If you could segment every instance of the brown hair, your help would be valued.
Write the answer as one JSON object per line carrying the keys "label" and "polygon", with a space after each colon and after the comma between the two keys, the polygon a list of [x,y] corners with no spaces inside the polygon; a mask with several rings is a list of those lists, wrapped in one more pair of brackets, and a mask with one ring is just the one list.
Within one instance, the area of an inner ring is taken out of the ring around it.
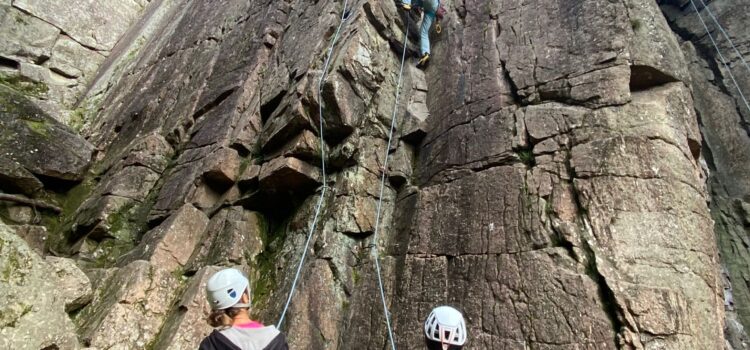
{"label": "brown hair", "polygon": [[217,327],[225,328],[233,326],[233,318],[241,312],[242,308],[226,308],[228,309],[216,310],[212,310],[207,319],[207,322],[213,327]]}

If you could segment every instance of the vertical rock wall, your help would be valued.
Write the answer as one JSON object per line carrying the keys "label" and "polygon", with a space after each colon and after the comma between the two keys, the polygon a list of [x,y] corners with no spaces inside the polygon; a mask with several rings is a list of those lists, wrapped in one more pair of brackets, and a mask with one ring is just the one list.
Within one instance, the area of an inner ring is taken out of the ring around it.
{"label": "vertical rock wall", "polygon": [[[71,191],[55,230],[54,252],[72,256],[84,267],[95,290],[91,302],[73,316],[83,345],[98,348],[194,348],[211,329],[200,320],[207,311],[202,294],[205,280],[221,266],[240,266],[252,279],[254,314],[265,323],[276,324],[289,290],[320,196],[325,193],[314,238],[283,328],[293,349],[382,349],[389,344],[372,256],[379,255],[398,348],[418,349],[424,346],[422,323],[431,308],[445,303],[461,308],[467,319],[471,349],[723,349],[724,299],[714,227],[708,204],[701,131],[713,142],[696,115],[705,99],[695,92],[694,59],[671,30],[657,3],[650,0],[586,1],[447,1],[448,17],[433,42],[432,65],[424,72],[413,67],[417,21],[398,11],[393,1],[352,1],[345,10],[339,1],[153,1],[103,64],[83,101],[97,106],[86,117],[85,136],[97,149],[95,166],[84,183]],[[395,100],[401,40],[408,25],[410,41],[400,100]],[[326,56],[343,11],[347,14],[319,95],[317,90]],[[372,240],[382,170],[386,175],[379,241]],[[398,101],[395,141],[386,151],[391,114]],[[324,145],[319,145],[319,107],[323,113]],[[326,155],[327,184],[322,182],[321,151]],[[94,47],[107,41],[94,35]]]}
{"label": "vertical rock wall", "polygon": [[701,166],[701,138],[693,109],[684,57],[657,5],[651,1],[601,2],[497,2],[489,6],[468,2],[453,5],[460,18],[451,25],[445,45],[438,44],[435,65],[452,69],[428,70],[430,126],[420,151],[418,164],[420,189],[412,207],[415,212],[400,282],[398,329],[405,333],[401,343],[413,349],[421,342],[419,322],[436,303],[458,304],[469,316],[473,345],[498,349],[621,348],[722,349],[722,301],[716,251]]}
{"label": "vertical rock wall", "polygon": [[[684,42],[681,47],[689,63],[692,81],[691,85],[707,155],[707,166],[710,170],[709,187],[711,198],[711,210],[725,278],[724,289],[724,301],[727,312],[726,334],[729,341],[737,348],[747,347],[750,340],[741,328],[750,327],[750,256],[748,236],[750,205],[750,177],[750,130],[748,124],[750,112],[742,99],[750,94],[750,67],[743,63],[750,54],[750,36],[746,24],[750,17],[746,12],[733,10],[745,5],[735,1],[695,1],[695,7],[688,1],[664,1],[662,7],[675,31]],[[712,37],[721,53],[720,57],[711,41]],[[721,28],[730,36],[731,44],[723,34]],[[732,49],[732,44],[739,50],[741,57]]]}

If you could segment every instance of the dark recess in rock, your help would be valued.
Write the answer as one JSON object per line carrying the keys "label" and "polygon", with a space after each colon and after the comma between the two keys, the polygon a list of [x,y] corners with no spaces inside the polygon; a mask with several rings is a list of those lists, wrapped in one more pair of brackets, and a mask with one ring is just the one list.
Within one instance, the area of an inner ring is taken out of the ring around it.
{"label": "dark recess in rock", "polygon": [[282,90],[265,104],[260,107],[261,119],[265,123],[273,114],[279,106],[287,92],[288,91]]}
{"label": "dark recess in rock", "polygon": [[631,91],[642,91],[656,86],[678,81],[677,79],[664,73],[653,67],[640,65],[632,65],[631,68],[630,82],[629,86]]}
{"label": "dark recess in rock", "polygon": [[206,113],[212,109],[218,106],[225,100],[231,96],[238,89],[234,88],[223,92],[216,97],[216,99],[210,102],[196,111],[193,116],[194,121],[196,121],[202,117]]}
{"label": "dark recess in rock", "polygon": [[8,58],[1,56],[0,57],[0,67],[14,69],[16,70],[20,68],[20,64],[18,61]]}

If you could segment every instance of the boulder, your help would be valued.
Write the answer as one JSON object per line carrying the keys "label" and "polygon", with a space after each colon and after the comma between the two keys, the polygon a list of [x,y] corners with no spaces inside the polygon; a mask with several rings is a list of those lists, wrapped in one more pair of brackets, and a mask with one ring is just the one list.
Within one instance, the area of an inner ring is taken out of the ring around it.
{"label": "boulder", "polygon": [[76,264],[72,259],[51,256],[47,256],[45,260],[53,270],[59,279],[56,289],[65,297],[62,301],[65,306],[65,311],[69,313],[77,310],[88,304],[92,300],[93,294],[91,283],[88,277]]}
{"label": "boulder", "polygon": [[7,192],[19,192],[27,195],[31,195],[43,188],[43,184],[30,172],[14,160],[0,154],[0,189]]}
{"label": "boulder", "polygon": [[218,204],[223,198],[222,193],[218,192],[212,187],[205,183],[201,181],[194,187],[187,197],[189,202],[197,208],[203,210],[207,210],[212,208]]}
{"label": "boulder", "polygon": [[[281,155],[288,157],[294,157],[309,162],[316,163],[320,161],[320,140],[318,136],[309,130],[302,130],[298,135],[294,137],[280,149]],[[278,156],[279,151],[266,156],[264,160],[270,160]],[[324,143],[324,148],[328,154],[328,147],[326,143]]]}
{"label": "boulder", "polygon": [[400,121],[400,125],[399,129],[401,133],[401,138],[411,144],[416,145],[423,139],[426,134],[427,127],[426,122],[430,114],[427,104],[427,85],[425,81],[425,74],[419,68],[409,66],[408,70],[412,78],[412,87],[408,102],[406,106],[406,115]]}
{"label": "boulder", "polygon": [[90,164],[93,151],[93,146],[70,129],[49,116],[23,95],[10,88],[0,85],[0,149],[6,150],[4,156],[18,163],[33,174],[64,181],[78,181],[82,180]]}
{"label": "boulder", "polygon": [[305,108],[300,101],[295,103],[289,103],[290,107],[283,108],[272,115],[269,120],[265,123],[259,136],[259,140],[261,147],[264,152],[271,151],[284,144],[295,135],[310,125],[310,120]]}
{"label": "boulder", "polygon": [[259,177],[260,187],[265,190],[290,191],[305,191],[320,185],[321,181],[321,176],[320,169],[298,159],[289,157],[280,157],[263,164]]}
{"label": "boulder", "polygon": [[117,223],[121,223],[129,210],[133,208],[135,200],[123,197],[106,195],[107,196],[93,197],[86,200],[75,213],[75,224],[73,228],[71,239],[77,239],[81,237],[85,237],[99,241],[106,238],[115,237],[122,239],[132,239],[133,237],[124,236],[113,230],[113,226]]}
{"label": "boulder", "polygon": [[40,215],[36,210],[30,206],[18,205],[12,205],[12,201],[10,206],[0,205],[0,209],[1,208],[6,210],[7,217],[10,223],[21,224],[31,224],[35,221],[40,220]]}
{"label": "boulder", "polygon": [[375,217],[376,213],[377,199],[368,196],[346,195],[342,195],[336,197],[330,209],[334,215],[335,221],[335,231],[360,237],[368,235],[374,232],[375,226]]}
{"label": "boulder", "polygon": [[[28,247],[22,239],[16,236],[8,226],[0,223],[0,349],[26,349],[33,350],[46,348],[77,349],[79,345],[75,327],[66,313],[66,301],[72,300],[79,292],[59,287],[60,283],[68,283],[59,278],[56,269]],[[74,266],[70,266],[71,271],[75,270]]]}
{"label": "boulder", "polygon": [[203,176],[207,184],[220,191],[224,191],[230,187],[236,182],[240,167],[241,160],[237,151],[230,148],[221,148],[208,156],[203,165]]}
{"label": "boulder", "polygon": [[97,189],[96,193],[103,195],[109,195],[131,199],[139,202],[143,202],[159,178],[159,174],[147,167],[141,166],[127,166],[123,168],[109,173],[107,177],[101,182]]}
{"label": "boulder", "polygon": [[355,127],[360,126],[362,117],[365,113],[365,104],[363,100],[359,98],[353,89],[349,80],[345,78],[340,74],[332,74],[327,77],[323,87],[322,96],[325,110],[324,117],[325,132],[327,136],[336,139],[342,139],[352,133]]}
{"label": "boulder", "polygon": [[390,181],[395,187],[399,187],[411,181],[413,171],[412,166],[414,155],[414,151],[411,145],[401,141],[396,149],[390,154],[387,175]]}
{"label": "boulder", "polygon": [[78,313],[76,320],[83,343],[87,346],[104,349],[142,349],[155,340],[162,324],[166,318],[173,298],[176,296],[179,282],[172,272],[142,260],[136,260],[120,268],[116,268],[104,274],[110,276],[97,289],[92,302]]}
{"label": "boulder", "polygon": [[60,32],[58,28],[32,15],[30,15],[10,6],[10,1],[9,3],[0,5],[0,28],[2,40],[0,40],[0,55],[5,56],[18,57],[22,57],[32,61],[35,61],[42,57],[49,57],[53,46]]}

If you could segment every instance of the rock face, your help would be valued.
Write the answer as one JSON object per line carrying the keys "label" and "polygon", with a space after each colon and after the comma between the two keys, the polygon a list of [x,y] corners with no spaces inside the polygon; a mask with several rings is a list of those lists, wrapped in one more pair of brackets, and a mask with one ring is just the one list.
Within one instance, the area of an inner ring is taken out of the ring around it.
{"label": "rock face", "polygon": [[[37,182],[24,171],[50,178],[67,181],[78,181],[82,179],[90,164],[93,151],[93,146],[64,125],[53,119],[20,93],[4,86],[0,86],[0,147],[4,150],[0,162],[6,163],[1,168],[10,170],[7,175],[1,175],[9,178],[9,182],[19,188],[24,192],[32,192],[39,187]],[[19,164],[23,169],[19,169]]]}
{"label": "rock face", "polygon": [[91,297],[91,286],[87,277],[70,260],[61,258],[45,260],[35,253],[7,226],[0,222],[0,347],[7,349],[40,349],[44,348],[75,349],[79,348],[76,330],[65,311],[76,310]]}
{"label": "rock face", "polygon": [[[97,105],[82,133],[97,151],[92,174],[66,178],[84,183],[68,193],[61,218],[50,227],[56,253],[76,257],[93,285],[93,296],[67,298],[82,345],[103,349],[194,348],[211,329],[202,321],[209,311],[202,295],[206,279],[221,267],[238,266],[251,276],[254,318],[275,325],[284,306],[309,232],[314,236],[283,326],[292,349],[382,349],[390,346],[373,257],[379,259],[385,298],[398,348],[424,348],[423,321],[433,307],[452,304],[465,314],[471,349],[741,349],[747,338],[743,328],[749,303],[747,230],[750,220],[746,176],[750,152],[744,114],[723,73],[688,17],[688,1],[448,1],[443,34],[434,35],[431,66],[422,72],[407,58],[398,101],[396,97],[402,40],[408,27],[408,51],[416,44],[418,25],[390,1],[319,2],[225,1],[158,1],[95,5],[117,14],[110,31],[72,20],[82,9],[61,12],[34,0],[15,1],[8,11],[23,9],[49,24],[15,32],[8,49],[49,56],[50,69],[68,77],[89,76],[99,63],[81,59],[82,49],[108,52],[81,103]],[[20,192],[38,190],[33,168],[15,158],[1,167]],[[86,294],[81,275],[55,264],[66,280],[63,290]],[[712,0],[720,17],[732,17],[741,2]],[[14,208],[17,225],[34,225]],[[388,139],[393,109],[397,109],[393,141]],[[127,29],[141,6],[146,8],[136,24]],[[739,40],[749,33],[735,25]],[[331,67],[323,73],[329,51]]]}
{"label": "rock face", "polygon": [[[688,61],[691,74],[691,86],[705,144],[710,156],[706,158],[710,176],[708,182],[711,199],[711,212],[720,253],[727,277],[724,286],[724,304],[728,315],[725,333],[730,344],[737,349],[749,348],[750,340],[738,323],[750,328],[750,256],[747,249],[750,224],[747,213],[750,206],[750,180],[747,176],[750,166],[750,130],[748,126],[750,111],[743,100],[750,92],[750,71],[743,59],[733,50],[732,45],[738,48],[746,61],[750,33],[743,24],[750,18],[746,13],[734,10],[741,2],[727,0],[707,2],[709,7],[704,7],[702,2],[695,2],[696,8],[688,1],[665,1],[662,7],[672,26],[684,41],[682,49]],[[721,29],[730,35],[731,44],[724,35]],[[711,42],[712,38],[717,45],[721,56]]]}
{"label": "rock face", "polygon": [[87,85],[93,81],[101,64],[112,51],[117,52],[117,43],[149,4],[149,0],[139,0],[120,2],[105,2],[73,0],[64,0],[52,2],[35,0],[0,1],[0,83],[26,88],[27,94],[38,102],[39,106],[57,120],[75,127],[81,126],[90,110],[98,107],[78,103],[87,89]]}

